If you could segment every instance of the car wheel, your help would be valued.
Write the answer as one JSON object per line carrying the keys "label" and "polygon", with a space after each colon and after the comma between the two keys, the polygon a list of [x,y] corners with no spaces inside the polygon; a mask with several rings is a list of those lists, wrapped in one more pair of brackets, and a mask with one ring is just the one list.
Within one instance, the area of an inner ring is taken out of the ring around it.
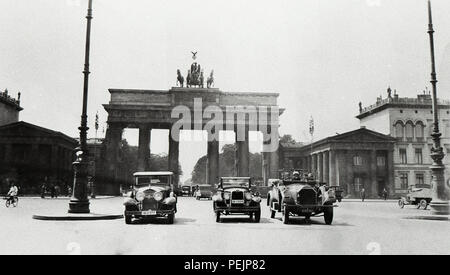
{"label": "car wheel", "polygon": [[269,194],[267,197],[267,206],[270,206],[271,205],[270,196]]}
{"label": "car wheel", "polygon": [[250,219],[253,219],[254,213],[252,211],[249,215]]}
{"label": "car wheel", "polygon": [[172,214],[168,214],[167,220],[168,224],[172,224],[174,223],[175,213],[170,213]]}
{"label": "car wheel", "polygon": [[[17,207],[18,205],[19,199],[17,198],[15,198],[12,204],[13,204],[13,207]],[[425,205],[425,207],[424,210],[426,207]]]}
{"label": "car wheel", "polygon": [[424,199],[423,198],[420,202],[420,204],[419,204],[422,209],[425,210],[427,209],[428,204],[426,200]]}
{"label": "car wheel", "polygon": [[282,220],[284,224],[289,224],[289,211],[288,211],[286,206],[284,206],[282,213]]}
{"label": "car wheel", "polygon": [[218,210],[216,213],[216,222],[219,223],[221,222],[221,214]]}
{"label": "car wheel", "polygon": [[325,222],[327,225],[331,225],[333,221],[333,214],[334,210],[333,207],[326,207],[324,210],[324,218]]}
{"label": "car wheel", "polygon": [[11,201],[7,199],[6,202],[6,207],[9,208],[11,203],[9,202]]}
{"label": "car wheel", "polygon": [[131,224],[132,222],[132,216],[130,215],[125,215],[125,223],[127,224]]}
{"label": "car wheel", "polygon": [[405,204],[403,200],[401,198],[398,202],[399,207],[402,209],[404,208]]}
{"label": "car wheel", "polygon": [[259,210],[255,212],[254,215],[255,219],[253,220],[257,223],[261,222],[260,221],[261,215],[261,210]]}
{"label": "car wheel", "polygon": [[311,219],[311,214],[306,214],[305,216],[305,220],[308,224],[311,220],[310,217]]}

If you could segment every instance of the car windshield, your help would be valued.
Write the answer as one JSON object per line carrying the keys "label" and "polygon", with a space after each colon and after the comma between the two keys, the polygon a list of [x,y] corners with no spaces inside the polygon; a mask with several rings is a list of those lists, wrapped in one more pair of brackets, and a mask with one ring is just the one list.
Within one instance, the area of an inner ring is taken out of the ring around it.
{"label": "car windshield", "polygon": [[170,176],[164,175],[155,175],[151,176],[140,176],[136,177],[136,187],[141,188],[139,187],[154,186],[161,186],[165,187],[170,186]]}
{"label": "car windshield", "polygon": [[212,191],[213,189],[213,187],[211,186],[199,186],[200,191]]}
{"label": "car windshield", "polygon": [[222,179],[222,187],[232,186],[236,186],[248,188],[250,187],[250,180],[248,179],[230,178],[228,179]]}

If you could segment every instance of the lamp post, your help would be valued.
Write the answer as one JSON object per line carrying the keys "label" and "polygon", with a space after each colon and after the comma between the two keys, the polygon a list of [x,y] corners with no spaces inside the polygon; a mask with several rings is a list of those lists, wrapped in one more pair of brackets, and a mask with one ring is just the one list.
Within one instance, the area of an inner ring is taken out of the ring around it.
{"label": "lamp post", "polygon": [[80,147],[76,149],[77,155],[76,161],[73,164],[74,173],[73,194],[69,203],[69,213],[80,214],[90,213],[88,194],[88,168],[89,164],[87,146],[87,132],[89,128],[87,126],[87,114],[88,92],[89,74],[90,40],[92,13],[92,0],[89,0],[87,16],[86,46],[85,51],[85,62],[83,74],[84,74],[83,102],[81,120],[81,126],[79,127],[80,133]]}
{"label": "lamp post", "polygon": [[433,161],[431,168],[430,166],[432,177],[431,183],[432,185],[432,201],[430,205],[432,214],[437,215],[446,215],[450,214],[449,199],[449,194],[445,182],[444,173],[445,167],[443,163],[444,153],[441,144],[441,135],[439,128],[439,113],[437,95],[437,78],[435,66],[434,37],[434,32],[432,20],[431,1],[428,0],[428,15],[429,19],[428,32],[430,38],[431,66],[432,71],[431,74],[432,93],[433,123],[433,131],[431,135],[433,142],[433,147],[431,150],[431,157]]}

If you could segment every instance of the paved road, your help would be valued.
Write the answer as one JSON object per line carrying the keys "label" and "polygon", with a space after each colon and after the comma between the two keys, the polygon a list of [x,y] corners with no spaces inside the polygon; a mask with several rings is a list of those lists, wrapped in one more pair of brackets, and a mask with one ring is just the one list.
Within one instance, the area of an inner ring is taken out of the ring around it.
{"label": "paved road", "polygon": [[[291,225],[283,225],[279,214],[276,219],[271,219],[264,200],[261,224],[252,223],[244,218],[225,218],[223,223],[217,224],[212,209],[212,201],[197,201],[191,198],[179,198],[179,208],[174,225],[159,224],[147,224],[125,225],[124,220],[107,221],[65,222],[55,222],[32,220],[31,215],[48,212],[49,209],[60,209],[62,214],[69,206],[66,199],[55,200],[32,198],[22,198],[18,208],[7,209],[0,204],[0,254],[155,254],[324,254],[368,254],[372,253],[391,254],[419,254],[450,253],[450,221],[429,221],[404,218],[426,213],[413,208],[399,209],[394,202],[342,202],[335,211],[335,220],[332,226],[325,225],[322,217],[312,219],[312,223],[308,224],[299,218]],[[91,200],[91,209],[96,212],[122,212],[122,198]]]}

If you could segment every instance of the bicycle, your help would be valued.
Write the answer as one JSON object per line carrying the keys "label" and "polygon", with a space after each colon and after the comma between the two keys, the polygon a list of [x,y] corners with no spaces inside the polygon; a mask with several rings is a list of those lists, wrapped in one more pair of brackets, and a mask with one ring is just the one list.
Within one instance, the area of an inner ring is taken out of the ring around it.
{"label": "bicycle", "polygon": [[6,202],[5,204],[8,209],[11,205],[14,207],[14,208],[18,206],[19,198],[17,196],[13,196],[11,200],[11,197],[5,197]]}

